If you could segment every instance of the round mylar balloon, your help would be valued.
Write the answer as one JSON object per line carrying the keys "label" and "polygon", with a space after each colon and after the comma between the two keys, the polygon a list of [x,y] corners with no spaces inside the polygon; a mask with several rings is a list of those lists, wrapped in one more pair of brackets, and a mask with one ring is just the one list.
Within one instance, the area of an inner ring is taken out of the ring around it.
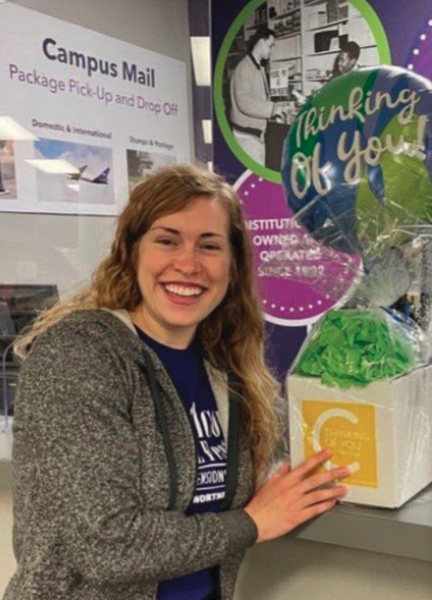
{"label": "round mylar balloon", "polygon": [[402,68],[388,66],[384,67],[357,69],[329,82],[314,96],[310,97],[295,119],[285,143],[282,174],[287,201],[300,223],[320,242],[335,249],[368,257],[376,257],[389,248],[400,246],[417,234],[418,226],[432,221],[432,85],[430,81]]}

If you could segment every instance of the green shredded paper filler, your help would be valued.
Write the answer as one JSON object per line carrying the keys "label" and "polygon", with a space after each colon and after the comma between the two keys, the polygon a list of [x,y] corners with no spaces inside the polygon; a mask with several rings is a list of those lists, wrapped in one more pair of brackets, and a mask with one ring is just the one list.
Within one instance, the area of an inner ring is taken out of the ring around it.
{"label": "green shredded paper filler", "polygon": [[364,387],[374,380],[392,378],[412,370],[415,361],[412,346],[408,338],[396,323],[391,323],[384,315],[374,311],[351,309],[328,311],[310,338],[295,368],[296,373],[303,376],[320,378],[322,383],[328,386],[337,385],[342,388],[354,386]]}

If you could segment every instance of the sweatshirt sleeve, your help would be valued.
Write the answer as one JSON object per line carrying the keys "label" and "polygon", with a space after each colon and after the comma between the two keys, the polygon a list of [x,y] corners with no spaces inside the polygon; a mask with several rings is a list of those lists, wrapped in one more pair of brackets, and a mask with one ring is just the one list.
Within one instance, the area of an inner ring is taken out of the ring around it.
{"label": "sweatshirt sleeve", "polygon": [[128,408],[133,390],[128,379],[127,366],[104,339],[91,342],[83,329],[60,325],[41,339],[25,363],[22,373],[15,417],[14,456],[18,494],[33,492],[32,519],[45,519],[46,538],[59,536],[72,568],[88,581],[97,584],[128,584],[145,580],[153,582],[175,577],[218,564],[229,556],[252,545],[257,537],[256,525],[243,509],[239,509],[217,514],[186,516],[181,512],[149,509],[144,506],[140,486],[140,467],[142,446],[138,445]]}

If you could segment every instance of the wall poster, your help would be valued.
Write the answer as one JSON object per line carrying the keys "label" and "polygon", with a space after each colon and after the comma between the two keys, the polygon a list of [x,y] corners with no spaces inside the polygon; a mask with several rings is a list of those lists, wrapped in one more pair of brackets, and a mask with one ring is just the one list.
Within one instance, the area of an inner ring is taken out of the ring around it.
{"label": "wall poster", "polygon": [[0,7],[0,211],[17,212],[108,215],[116,214],[127,197],[129,189],[150,170],[160,165],[190,160],[189,127],[186,68],[183,62],[159,54],[15,5],[8,3]]}
{"label": "wall poster", "polygon": [[[288,204],[282,181],[283,154],[290,127],[301,107],[331,80],[349,71],[364,67],[395,65],[427,78],[432,78],[432,9],[429,3],[419,0],[408,3],[382,0],[233,0],[221,11],[215,1],[212,10],[212,47],[214,78],[213,90],[215,111],[214,162],[218,170],[228,176],[237,189],[243,202],[253,245],[265,316],[270,333],[270,359],[281,376],[285,374],[305,338],[308,329],[326,310],[343,302],[355,281],[357,257],[347,257],[336,251],[328,253],[297,223]],[[274,34],[267,45],[263,43],[255,60],[250,57],[257,32],[268,27]],[[307,284],[314,272],[321,281],[338,280],[336,294]],[[283,260],[278,268],[278,251]]]}

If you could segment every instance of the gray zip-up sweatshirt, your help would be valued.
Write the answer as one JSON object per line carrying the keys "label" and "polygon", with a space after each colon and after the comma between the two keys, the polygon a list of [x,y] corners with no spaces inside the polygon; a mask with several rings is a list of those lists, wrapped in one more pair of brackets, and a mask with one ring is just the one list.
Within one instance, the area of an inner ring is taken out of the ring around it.
{"label": "gray zip-up sweatshirt", "polygon": [[[96,310],[75,313],[53,326],[38,339],[23,366],[15,405],[13,458],[14,480],[14,548],[18,564],[17,570],[7,589],[4,600],[148,600],[156,598],[157,582],[220,564],[220,593],[223,600],[232,598],[237,572],[246,548],[255,542],[257,534],[256,525],[242,508],[252,494],[252,466],[250,453],[241,426],[235,444],[239,448],[228,472],[233,490],[232,506],[222,513],[185,516],[183,512],[191,500],[194,488],[196,463],[193,437],[186,412],[164,368],[154,353],[140,341],[122,315]],[[234,418],[228,427],[228,386],[224,374],[210,372],[210,378],[226,433],[231,432]]]}

